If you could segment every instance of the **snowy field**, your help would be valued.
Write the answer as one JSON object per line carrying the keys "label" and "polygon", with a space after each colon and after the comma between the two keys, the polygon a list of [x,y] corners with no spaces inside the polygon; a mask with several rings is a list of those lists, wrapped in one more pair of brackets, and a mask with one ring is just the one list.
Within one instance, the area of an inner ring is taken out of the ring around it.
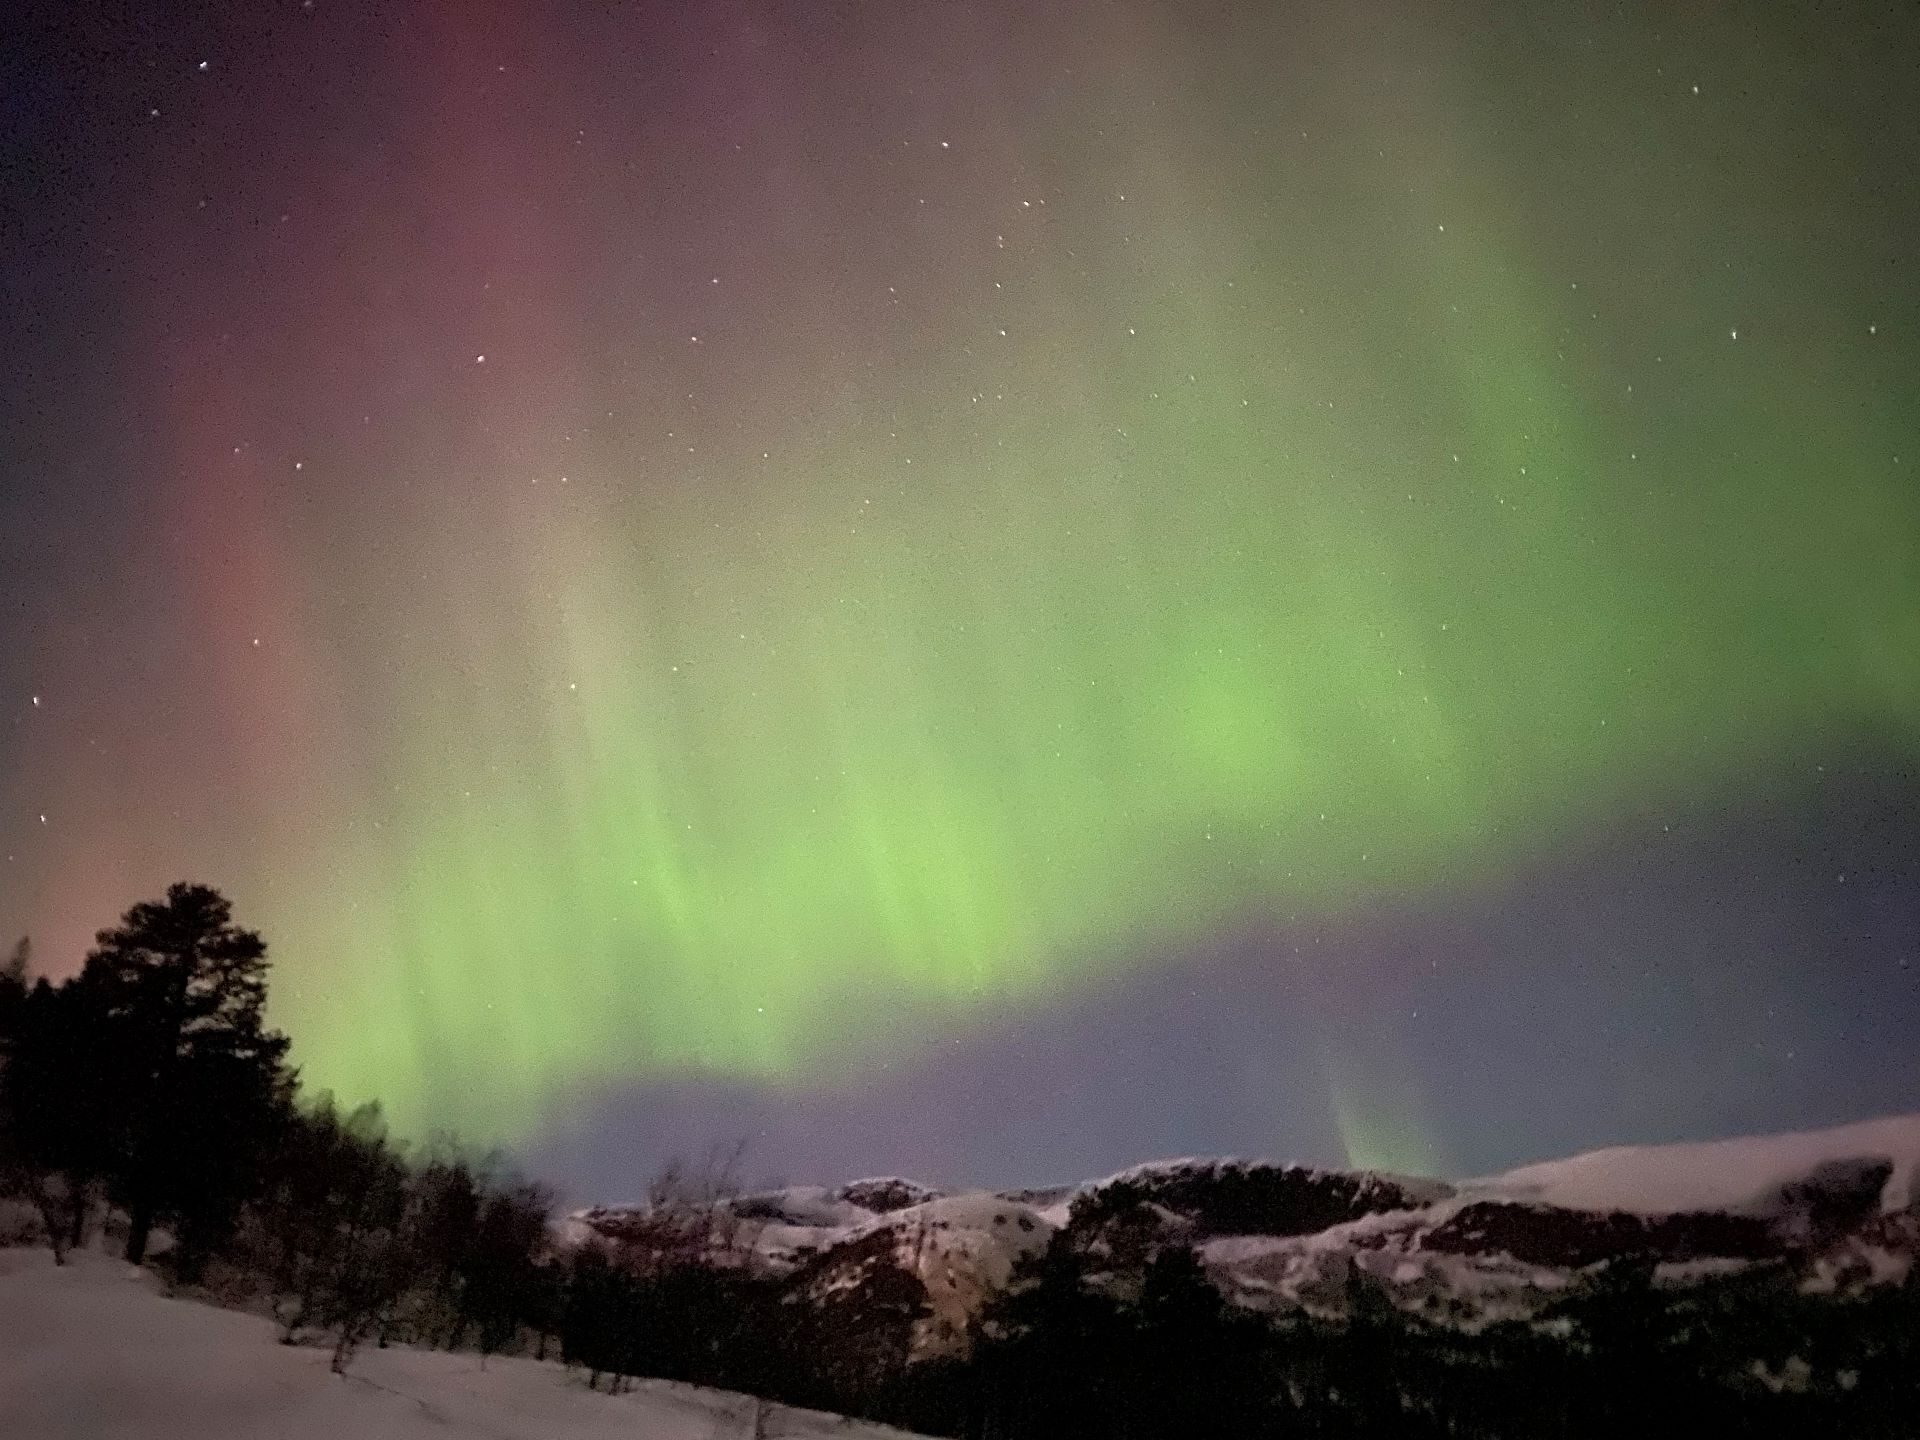
{"label": "snowy field", "polygon": [[[754,1402],[744,1397],[662,1382],[641,1382],[618,1398],[588,1391],[583,1376],[551,1363],[467,1354],[368,1348],[356,1355],[345,1378],[329,1372],[329,1350],[280,1345],[269,1320],[158,1294],[153,1276],[95,1253],[81,1253],[59,1269],[45,1250],[0,1249],[0,1437],[9,1440],[445,1440],[748,1440],[754,1433]],[[769,1406],[762,1434],[775,1440],[899,1440],[906,1432]]]}

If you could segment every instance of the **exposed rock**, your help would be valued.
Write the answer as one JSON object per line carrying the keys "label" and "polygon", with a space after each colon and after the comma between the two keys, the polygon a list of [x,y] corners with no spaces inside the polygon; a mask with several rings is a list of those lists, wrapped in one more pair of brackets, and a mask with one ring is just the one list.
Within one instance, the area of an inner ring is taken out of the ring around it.
{"label": "exposed rock", "polygon": [[1464,1207],[1422,1236],[1424,1248],[1451,1254],[1505,1254],[1529,1265],[1576,1269],[1622,1256],[1649,1257],[1659,1261],[1681,1261],[1717,1257],[1757,1259],[1780,1253],[1781,1245],[1771,1225],[1761,1218],[1714,1212],[1648,1217],[1624,1212],[1594,1213],[1509,1202],[1477,1202]]}
{"label": "exposed rock", "polygon": [[1371,1172],[1345,1172],[1259,1162],[1232,1160],[1136,1167],[1082,1193],[1073,1203],[1073,1216],[1149,1202],[1186,1219],[1200,1238],[1237,1235],[1307,1235],[1371,1215],[1430,1205],[1453,1194],[1447,1182],[1407,1180]]}
{"label": "exposed rock", "polygon": [[964,1348],[980,1306],[1006,1286],[1018,1261],[1044,1247],[1053,1229],[1031,1209],[991,1194],[938,1198],[886,1214],[804,1265],[791,1280],[792,1293],[841,1313],[857,1315],[859,1325],[888,1330],[906,1324],[913,1354],[926,1354]]}
{"label": "exposed rock", "polygon": [[[1893,1117],[1822,1131],[1666,1146],[1614,1147],[1470,1181],[1451,1182],[1242,1160],[1176,1160],[1143,1165],[1086,1185],[944,1195],[909,1179],[876,1177],[833,1188],[800,1186],[721,1200],[709,1226],[714,1260],[781,1282],[798,1322],[814,1316],[852,1366],[895,1353],[919,1356],[964,1350],[979,1309],[1006,1286],[1017,1261],[1044,1248],[1056,1227],[1110,1295],[1132,1298],[1152,1261],[1170,1247],[1195,1247],[1214,1281],[1233,1301],[1259,1310],[1342,1313],[1358,1287],[1396,1306],[1467,1328],[1534,1318],[1602,1262],[1632,1262],[1666,1286],[1685,1286],[1759,1265],[1778,1268],[1807,1294],[1853,1294],[1905,1280],[1920,1254],[1920,1116]],[[581,1211],[564,1222],[562,1235],[643,1247],[663,1223],[644,1206]]]}
{"label": "exposed rock", "polygon": [[898,1177],[858,1179],[841,1187],[837,1192],[840,1198],[876,1214],[886,1214],[940,1198],[940,1192],[914,1181]]}
{"label": "exposed rock", "polygon": [[1833,1160],[1821,1164],[1807,1175],[1785,1182],[1778,1191],[1776,1227],[1785,1239],[1804,1245],[1827,1242],[1859,1228],[1880,1213],[1883,1192],[1895,1167],[1891,1158],[1875,1156]]}

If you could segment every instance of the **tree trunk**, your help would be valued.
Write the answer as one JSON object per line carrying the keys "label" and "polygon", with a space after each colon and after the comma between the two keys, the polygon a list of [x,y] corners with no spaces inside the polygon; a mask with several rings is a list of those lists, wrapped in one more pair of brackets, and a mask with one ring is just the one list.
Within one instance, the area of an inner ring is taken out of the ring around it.
{"label": "tree trunk", "polygon": [[67,1240],[67,1221],[55,1199],[48,1190],[48,1183],[43,1177],[32,1181],[31,1196],[38,1210],[56,1265],[64,1265],[69,1247]]}
{"label": "tree trunk", "polygon": [[143,1263],[148,1244],[153,1218],[151,1205],[143,1200],[134,1203],[131,1209],[129,1229],[125,1257],[129,1263],[137,1265]]}
{"label": "tree trunk", "polygon": [[85,1243],[89,1204],[88,1187],[84,1181],[69,1179],[69,1212],[68,1249],[80,1249]]}

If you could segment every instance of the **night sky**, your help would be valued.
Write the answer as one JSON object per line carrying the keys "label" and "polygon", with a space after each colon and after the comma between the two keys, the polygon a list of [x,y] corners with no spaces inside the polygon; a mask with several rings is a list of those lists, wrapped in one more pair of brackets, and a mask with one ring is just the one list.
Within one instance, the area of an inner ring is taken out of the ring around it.
{"label": "night sky", "polygon": [[1828,1123],[1920,1106],[1920,21],[1914,5],[764,1],[78,3],[0,19],[0,936],[30,933],[45,971],[74,971],[93,931],[179,877],[221,885],[276,956],[274,1012],[309,1086],[512,1148],[577,1196],[623,1198],[668,1154],[746,1137],[754,1177],[904,1172],[947,1183],[1070,1179],[1160,1154],[1232,1152],[1462,1174],[1583,1147]]}

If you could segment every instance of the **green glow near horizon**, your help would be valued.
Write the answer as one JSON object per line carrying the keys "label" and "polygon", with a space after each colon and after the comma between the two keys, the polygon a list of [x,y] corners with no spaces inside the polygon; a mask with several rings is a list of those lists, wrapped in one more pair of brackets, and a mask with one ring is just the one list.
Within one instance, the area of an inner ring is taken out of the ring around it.
{"label": "green glow near horizon", "polygon": [[[408,714],[387,757],[395,803],[354,893],[388,897],[384,917],[281,926],[282,954],[348,953],[338,1012],[312,997],[282,1009],[313,1079],[476,1126],[524,1124],[546,1088],[635,1070],[817,1079],[911,1044],[886,1023],[895,1003],[954,1013],[1054,992],[1242,915],[1320,908],[1465,878],[1659,775],[1735,765],[1816,724],[1905,725],[1914,714],[1910,499],[1865,474],[1830,474],[1828,496],[1803,500],[1802,466],[1820,447],[1787,416],[1750,413],[1752,456],[1729,480],[1706,480],[1683,459],[1631,458],[1535,346],[1490,333],[1448,340],[1494,361],[1462,385],[1453,450],[1425,455],[1397,433],[1287,443],[1268,431],[1276,399],[1241,407],[1234,359],[1192,360],[1216,388],[1174,393],[1151,431],[1157,454],[1118,462],[1088,421],[979,469],[936,453],[914,467],[913,486],[869,468],[753,485],[717,530],[664,500],[636,525],[593,507],[508,527],[543,539],[510,598],[554,587],[515,621],[473,626],[451,655],[398,654]],[[1467,300],[1511,336],[1513,298],[1481,293]],[[670,551],[641,554],[649,534],[672,536]]]}
{"label": "green glow near horizon", "polygon": [[[989,215],[979,235],[952,225],[893,266],[848,262],[865,296],[891,286],[945,317],[882,333],[883,307],[826,337],[803,296],[791,331],[701,337],[699,363],[734,366],[729,414],[670,421],[696,361],[653,358],[629,413],[568,445],[591,386],[489,357],[511,406],[421,421],[386,485],[307,520],[311,619],[339,699],[308,812],[244,863],[248,899],[284,968],[275,1008],[310,1083],[386,1099],[399,1121],[515,1135],[579,1086],[689,1073],[813,1084],[913,1050],[925,1027],[1062,997],[1230,926],[1496,878],[1502,866],[1666,786],[1707,788],[1814,735],[1867,734],[1912,753],[1920,736],[1920,528],[1913,400],[1868,329],[1871,288],[1812,300],[1819,246],[1764,215],[1682,221],[1696,172],[1562,121],[1549,156],[1475,130],[1470,75],[1394,122],[1332,101],[1298,142],[1284,96],[1238,149],[1166,78],[1160,121],[967,203]],[[1328,1067],[1334,1114],[1356,1159],[1404,1165],[1423,1145],[1418,1115],[1349,1055]],[[1757,234],[1745,279],[1719,279],[1733,223]],[[1715,137],[1764,169],[1766,141],[1727,121]],[[841,343],[880,362],[847,380],[824,369]],[[328,610],[343,551],[360,609]],[[391,530],[393,547],[353,552],[340,535]],[[1839,191],[1782,171],[1815,210]],[[576,371],[601,364],[580,320]]]}

